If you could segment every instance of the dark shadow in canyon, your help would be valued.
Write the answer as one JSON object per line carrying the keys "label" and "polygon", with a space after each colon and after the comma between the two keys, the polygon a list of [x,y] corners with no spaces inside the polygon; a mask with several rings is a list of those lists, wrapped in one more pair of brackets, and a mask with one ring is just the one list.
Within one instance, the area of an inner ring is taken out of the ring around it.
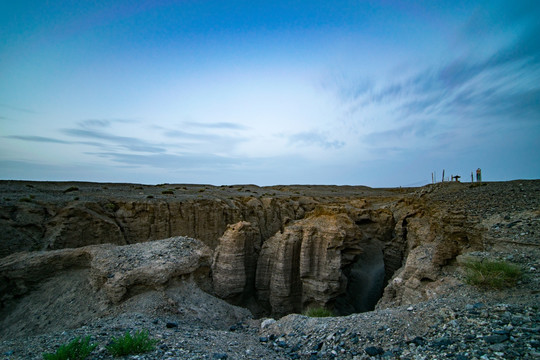
{"label": "dark shadow in canyon", "polygon": [[382,246],[379,241],[376,241],[364,247],[362,254],[356,256],[354,261],[342,271],[347,280],[347,284],[345,292],[336,299],[334,306],[335,313],[339,315],[348,315],[354,313],[364,312],[373,310],[383,293],[385,282],[385,267]]}

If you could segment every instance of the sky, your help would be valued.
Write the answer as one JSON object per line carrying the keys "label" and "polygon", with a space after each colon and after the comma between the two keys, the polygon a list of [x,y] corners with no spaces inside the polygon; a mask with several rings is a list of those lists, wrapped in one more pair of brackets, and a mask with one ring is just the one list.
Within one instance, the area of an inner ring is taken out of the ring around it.
{"label": "sky", "polygon": [[483,180],[540,179],[540,1],[460,1],[319,1],[195,0],[41,1],[20,0],[0,3],[0,179],[145,183],[250,184],[264,185],[301,184],[365,185],[375,187],[420,186],[445,176],[458,175],[470,182],[471,172],[481,167]]}

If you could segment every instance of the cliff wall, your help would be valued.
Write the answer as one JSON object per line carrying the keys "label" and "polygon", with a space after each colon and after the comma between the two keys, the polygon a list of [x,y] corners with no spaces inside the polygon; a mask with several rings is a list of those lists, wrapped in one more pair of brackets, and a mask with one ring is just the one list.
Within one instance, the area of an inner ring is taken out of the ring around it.
{"label": "cliff wall", "polygon": [[[150,249],[158,244],[155,240],[177,236],[188,236],[199,240],[208,247],[207,291],[233,304],[247,307],[258,315],[271,314],[279,316],[317,306],[325,306],[340,315],[403,304],[409,304],[435,297],[456,279],[446,275],[455,268],[457,256],[472,251],[483,250],[493,235],[487,227],[497,214],[478,216],[482,211],[479,201],[462,204],[463,199],[472,194],[486,203],[500,192],[496,185],[481,188],[458,184],[441,184],[416,189],[376,190],[359,187],[281,187],[263,188],[175,187],[176,191],[123,184],[117,189],[96,189],[100,184],[78,184],[75,190],[65,184],[11,183],[2,195],[0,210],[0,256],[6,273],[10,267],[3,262],[20,257],[34,256],[42,262],[50,262],[52,267],[64,267],[51,250],[74,248],[61,261],[72,267],[88,268],[89,252],[76,250],[90,245],[109,244],[120,245],[139,244]],[[21,296],[27,288],[4,285],[14,297]],[[30,267],[20,278],[40,278]],[[526,201],[517,211],[535,214]],[[117,298],[110,289],[109,297],[121,301],[125,293],[119,290]],[[538,194],[538,182],[531,182],[532,194]],[[107,289],[107,280],[96,288]],[[18,284],[33,283],[19,278]]]}

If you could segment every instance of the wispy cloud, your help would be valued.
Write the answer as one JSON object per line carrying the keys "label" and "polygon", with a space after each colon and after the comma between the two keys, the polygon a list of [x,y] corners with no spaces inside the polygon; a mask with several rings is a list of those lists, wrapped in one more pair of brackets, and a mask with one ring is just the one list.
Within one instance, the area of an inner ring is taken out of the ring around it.
{"label": "wispy cloud", "polygon": [[184,122],[183,124],[190,127],[196,128],[215,129],[240,130],[244,130],[249,129],[245,126],[240,124],[229,122],[220,122],[206,123],[188,122]]}
{"label": "wispy cloud", "polygon": [[118,163],[131,166],[147,166],[156,168],[171,169],[189,169],[209,167],[214,169],[226,167],[235,163],[234,159],[208,154],[187,154],[183,155],[177,154],[140,154],[109,152],[100,152],[98,153],[88,153],[90,154],[109,159]]}
{"label": "wispy cloud", "polygon": [[72,144],[72,142],[53,138],[48,137],[36,136],[27,136],[17,135],[13,135],[11,136],[3,136],[6,138],[21,140],[25,141],[38,142],[50,143],[67,144]]}
{"label": "wispy cloud", "polygon": [[345,144],[345,142],[338,140],[329,140],[326,135],[316,131],[312,131],[308,132],[302,132],[294,134],[289,136],[289,143],[297,145],[306,146],[314,146],[321,147],[325,149],[337,149],[342,148]]}
{"label": "wispy cloud", "polygon": [[133,123],[137,123],[137,120],[131,119],[116,118],[112,118],[110,119],[87,119],[80,122],[79,125],[83,128],[107,128],[116,123],[127,124]]}
{"label": "wispy cloud", "polygon": [[81,127],[86,128],[105,128],[110,126],[111,122],[110,120],[100,119],[88,119],[81,122],[80,123]]}
{"label": "wispy cloud", "polygon": [[433,121],[416,121],[403,126],[383,131],[374,132],[367,134],[363,137],[363,141],[368,144],[376,144],[387,143],[396,148],[396,144],[406,144],[413,142],[417,146],[419,145],[417,140],[423,138],[434,136],[437,126],[436,121],[432,120]]}
{"label": "wispy cloud", "polygon": [[322,80],[320,84],[323,89],[327,91],[336,93],[337,97],[343,101],[347,102],[352,101],[360,97],[373,91],[374,84],[372,80],[367,77],[350,76],[350,75],[343,73],[331,73]]}
{"label": "wispy cloud", "polygon": [[224,122],[220,123],[207,123],[201,124],[185,122],[181,126],[187,130],[157,126],[152,127],[157,130],[171,142],[175,144],[181,144],[183,148],[189,147],[192,151],[196,149],[202,153],[230,153],[239,144],[248,140],[244,132],[247,128],[242,125]]}
{"label": "wispy cloud", "polygon": [[[528,124],[537,123],[540,116],[540,35],[540,24],[536,21],[526,21],[511,29],[520,29],[520,34],[482,57],[476,54],[469,56],[462,54],[453,58],[449,57],[447,62],[439,66],[420,65],[415,73],[393,82],[383,83],[358,93],[353,97],[342,97],[351,86],[346,84],[336,95],[342,101],[344,111],[358,128],[362,127],[363,140],[377,150],[429,146],[435,147],[444,142],[450,146],[459,147],[460,140],[469,141],[489,131],[499,132],[509,128],[525,128]],[[371,118],[367,128],[364,124],[366,112]],[[364,88],[364,82],[360,81],[359,86]],[[532,136],[527,130],[525,136]]]}
{"label": "wispy cloud", "polygon": [[166,152],[165,148],[148,142],[139,138],[119,136],[100,131],[81,129],[63,129],[62,131],[64,134],[78,138],[86,138],[104,141],[108,141],[132,151],[140,152],[159,153]]}
{"label": "wispy cloud", "polygon": [[220,138],[221,136],[213,134],[205,133],[197,133],[171,129],[163,129],[163,134],[167,137],[186,140],[191,141],[205,141],[214,140]]}

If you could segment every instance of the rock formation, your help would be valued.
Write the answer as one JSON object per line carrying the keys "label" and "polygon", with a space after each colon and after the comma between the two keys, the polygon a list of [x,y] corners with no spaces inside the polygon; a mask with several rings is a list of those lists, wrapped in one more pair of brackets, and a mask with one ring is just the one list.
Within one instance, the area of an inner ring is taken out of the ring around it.
{"label": "rock formation", "polygon": [[248,222],[243,221],[238,223],[230,225],[219,240],[219,244],[215,250],[212,265],[212,275],[215,295],[234,303],[241,303],[254,295],[255,276],[258,256],[261,248],[261,236],[257,228]]}
{"label": "rock formation", "polygon": [[116,246],[111,244],[90,246],[74,249],[66,249],[44,252],[20,253],[3,258],[0,263],[0,271],[2,275],[0,286],[3,296],[1,300],[2,307],[9,300],[23,295],[45,279],[63,271],[77,269],[89,269],[89,280],[96,292],[101,291],[107,301],[116,304],[125,299],[133,289],[161,289],[171,280],[187,275],[196,276],[199,283],[204,287],[209,288],[209,274],[211,259],[211,250],[199,241],[183,237],[175,237],[146,244],[136,244],[125,246]]}
{"label": "rock formation", "polygon": [[[498,227],[506,219],[499,215],[497,205],[500,194],[495,185],[470,187],[464,184],[438,184],[417,189],[371,190],[360,187],[278,187],[260,188],[253,186],[224,187],[178,186],[163,192],[161,187],[119,185],[112,191],[99,184],[79,184],[75,191],[57,190],[66,184],[4,182],[0,211],[0,264],[2,304],[6,306],[14,299],[24,296],[54,273],[75,269],[91,281],[93,291],[111,304],[122,304],[141,292],[162,291],[184,274],[196,282],[196,286],[233,304],[247,307],[257,315],[270,314],[278,316],[316,306],[325,306],[341,314],[347,314],[403,304],[409,304],[437,296],[450,283],[444,271],[453,267],[457,256],[484,248],[495,234],[487,235],[487,227]],[[508,228],[530,224],[539,215],[526,197],[518,197],[522,219],[508,223]],[[192,243],[177,239],[163,242],[157,239],[180,235],[195,237],[203,243]],[[482,201],[463,204],[463,195],[470,193]],[[538,182],[531,182],[532,194]],[[20,197],[30,191],[33,197]],[[45,250],[49,251],[21,252],[27,250]]]}
{"label": "rock formation", "polygon": [[89,245],[109,243],[120,245],[156,240],[176,236],[187,236],[199,239],[213,249],[218,245],[218,240],[229,224],[245,221],[255,224],[264,238],[268,238],[281,228],[285,219],[297,219],[303,217],[306,210],[312,207],[310,201],[300,202],[289,199],[243,197],[227,201],[217,198],[193,200],[143,199],[136,201],[121,199],[98,201],[93,200],[69,202],[65,204],[52,200],[45,202],[24,202],[3,204],[0,208],[0,227],[6,231],[0,232],[0,258],[19,251],[38,250],[50,250],[81,247]]}
{"label": "rock formation", "polygon": [[[374,214],[378,214],[380,218],[392,219],[385,211],[373,212],[365,211],[355,208],[350,209],[336,207],[334,208],[318,208],[310,215],[304,219],[296,221],[286,226],[283,232],[278,233],[263,244],[257,267],[256,289],[259,301],[278,316],[293,312],[301,312],[305,309],[314,306],[334,307],[335,299],[354,289],[357,283],[362,281],[368,292],[381,292],[384,276],[384,267],[382,256],[382,241],[387,240],[388,230],[384,221],[378,222],[373,220]],[[360,307],[357,302],[364,301],[353,297],[343,297],[338,307],[345,312]],[[376,284],[369,285],[363,277],[367,273],[375,272]],[[361,256],[367,252],[376,262]],[[362,268],[362,260],[370,265]]]}
{"label": "rock formation", "polygon": [[482,238],[483,230],[478,221],[470,219],[465,212],[446,209],[425,204],[421,211],[409,208],[409,212],[402,214],[402,218],[397,221],[396,230],[397,236],[392,243],[394,247],[400,244],[405,246],[403,258],[406,262],[399,269],[395,269],[393,277],[386,288],[383,297],[377,306],[384,307],[414,303],[434,297],[446,287],[450,285],[441,274],[442,268],[455,260],[457,256],[464,253],[483,249]]}
{"label": "rock formation", "polygon": [[[158,309],[172,313],[177,317],[189,319],[222,328],[249,315],[247,310],[233,307],[209,295],[212,289],[209,275],[212,251],[198,240],[182,237],[124,246],[108,245],[95,245],[74,249],[65,249],[42,252],[20,253],[0,259],[0,331],[1,335],[44,331],[35,324],[52,328],[71,326],[98,315],[111,314],[124,311],[128,308],[132,311],[145,311],[151,314]],[[49,314],[48,321],[35,322],[44,314]],[[47,307],[54,307],[59,313],[52,313]],[[201,304],[201,299],[207,297],[205,304]]]}

